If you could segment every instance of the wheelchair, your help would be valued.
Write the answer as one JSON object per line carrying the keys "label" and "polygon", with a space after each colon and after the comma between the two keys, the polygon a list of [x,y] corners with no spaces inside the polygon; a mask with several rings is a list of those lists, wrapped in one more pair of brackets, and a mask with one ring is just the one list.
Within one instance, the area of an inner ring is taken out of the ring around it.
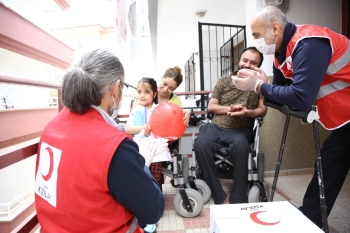
{"label": "wheelchair", "polygon": [[211,196],[211,192],[209,188],[205,182],[195,177],[196,169],[189,165],[195,164],[195,157],[190,158],[186,155],[179,154],[178,152],[176,143],[169,145],[173,160],[168,162],[163,162],[162,174],[167,176],[171,178],[170,182],[173,187],[178,188],[178,192],[175,196],[173,202],[174,208],[177,213],[183,217],[194,217],[198,215],[202,210],[205,203],[209,200]]}
{"label": "wheelchair", "polygon": [[[260,201],[267,201],[266,190],[265,192],[266,186],[264,183],[264,153],[259,152],[259,130],[263,122],[263,117],[256,117],[254,125],[254,135],[253,139],[250,143],[250,151],[248,157],[248,171],[247,176],[249,189],[248,198],[248,203],[254,203]],[[234,165],[229,154],[229,149],[227,145],[221,145],[220,149],[214,153],[214,159],[218,174],[218,178],[232,179],[233,175],[233,169]],[[214,115],[209,112],[205,120],[199,120],[196,125],[196,128],[199,132],[199,129],[202,125],[210,123],[213,116]],[[194,145],[196,130],[192,134],[192,141]],[[200,177],[200,168],[196,168],[192,167],[191,170],[198,169],[198,177]],[[193,119],[192,124],[194,125],[195,121]],[[193,157],[195,157],[193,152]]]}

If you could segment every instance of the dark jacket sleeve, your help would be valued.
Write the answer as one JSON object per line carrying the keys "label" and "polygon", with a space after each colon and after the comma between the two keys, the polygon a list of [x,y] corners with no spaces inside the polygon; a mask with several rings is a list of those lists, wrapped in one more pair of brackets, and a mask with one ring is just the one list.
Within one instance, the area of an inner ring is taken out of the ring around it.
{"label": "dark jacket sleeve", "polygon": [[313,38],[308,38],[299,42],[292,55],[293,67],[293,80],[292,84],[288,86],[282,83],[281,72],[274,68],[274,79],[273,84],[275,85],[262,84],[261,89],[262,95],[267,99],[305,111],[309,111],[311,107],[316,101],[316,97],[331,59],[332,53],[330,44],[327,39]]}
{"label": "dark jacket sleeve", "polygon": [[143,156],[139,154],[137,144],[130,139],[126,139],[121,142],[114,155],[111,162],[108,173],[108,184],[111,194],[116,201],[128,209],[137,217],[139,221],[148,224],[152,224],[158,222],[164,211],[165,202],[164,197],[157,183],[149,171],[148,167],[144,167],[145,161]]}

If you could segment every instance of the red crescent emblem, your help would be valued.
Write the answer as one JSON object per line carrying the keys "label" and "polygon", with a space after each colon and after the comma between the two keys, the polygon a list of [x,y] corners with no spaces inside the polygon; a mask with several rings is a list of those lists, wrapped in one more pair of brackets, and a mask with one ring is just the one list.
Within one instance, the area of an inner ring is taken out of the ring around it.
{"label": "red crescent emblem", "polygon": [[256,223],[262,225],[275,225],[279,223],[281,221],[276,222],[272,222],[272,223],[261,221],[257,216],[258,214],[262,212],[267,212],[265,211],[258,211],[254,212],[250,214],[250,218]]}
{"label": "red crescent emblem", "polygon": [[47,147],[46,150],[48,151],[50,160],[50,165],[48,173],[45,175],[42,174],[43,179],[46,181],[48,181],[51,177],[53,170],[53,152],[50,147]]}

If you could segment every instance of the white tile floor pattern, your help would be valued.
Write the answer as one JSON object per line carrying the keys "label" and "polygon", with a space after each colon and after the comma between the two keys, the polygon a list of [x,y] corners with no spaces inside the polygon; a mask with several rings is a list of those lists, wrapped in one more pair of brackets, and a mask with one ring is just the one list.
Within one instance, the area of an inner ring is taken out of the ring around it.
{"label": "white tile floor pattern", "polygon": [[[163,216],[157,224],[157,233],[208,233],[210,228],[209,221],[209,207],[214,204],[212,198],[203,206],[203,210],[198,216],[191,218],[183,218],[174,210],[173,203],[174,196],[179,191],[167,182],[163,185],[163,191],[166,201],[166,207]],[[300,175],[291,175],[285,176],[279,175],[273,201],[290,201],[294,206],[299,207],[302,203],[303,196],[310,180],[311,180],[312,174],[304,174]],[[348,176],[339,195],[331,213],[328,219],[330,233],[350,233],[350,176]],[[226,192],[230,193],[232,189],[232,180],[220,180]],[[269,188],[271,187],[273,182],[273,177],[266,177],[265,182]]]}

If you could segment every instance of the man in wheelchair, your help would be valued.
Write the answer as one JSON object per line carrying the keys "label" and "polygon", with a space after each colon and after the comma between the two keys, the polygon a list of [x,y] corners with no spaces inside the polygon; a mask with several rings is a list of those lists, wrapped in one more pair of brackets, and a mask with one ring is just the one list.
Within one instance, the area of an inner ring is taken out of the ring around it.
{"label": "man in wheelchair", "polygon": [[[227,76],[219,79],[214,89],[208,105],[208,111],[214,114],[211,123],[201,126],[198,136],[194,144],[194,150],[198,164],[201,170],[201,178],[208,184],[214,199],[214,204],[221,204],[229,202],[230,204],[246,202],[248,162],[248,155],[250,151],[250,143],[254,136],[253,130],[254,122],[254,118],[266,115],[267,109],[263,102],[263,97],[256,92],[252,91],[239,91],[233,84],[231,76]],[[226,192],[223,189],[217,175],[217,168],[215,164],[214,157],[215,152],[224,146],[228,147],[233,163],[233,190],[228,200]],[[245,68],[252,69],[255,67],[260,67],[263,61],[263,55],[254,47],[248,47],[242,52],[239,62],[239,69]]]}

